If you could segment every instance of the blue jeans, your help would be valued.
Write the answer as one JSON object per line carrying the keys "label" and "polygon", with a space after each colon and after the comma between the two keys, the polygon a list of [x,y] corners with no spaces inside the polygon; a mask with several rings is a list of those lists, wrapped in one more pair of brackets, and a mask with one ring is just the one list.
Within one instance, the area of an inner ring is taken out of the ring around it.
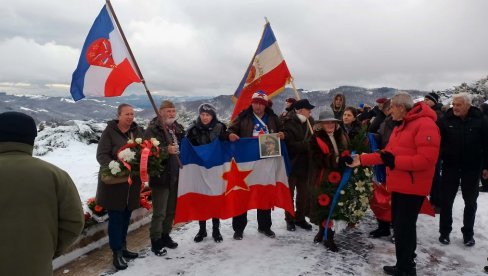
{"label": "blue jeans", "polygon": [[108,230],[109,242],[110,248],[114,251],[120,250],[124,247],[126,243],[126,239],[132,211],[126,209],[122,211],[108,210],[109,221],[108,224]]}

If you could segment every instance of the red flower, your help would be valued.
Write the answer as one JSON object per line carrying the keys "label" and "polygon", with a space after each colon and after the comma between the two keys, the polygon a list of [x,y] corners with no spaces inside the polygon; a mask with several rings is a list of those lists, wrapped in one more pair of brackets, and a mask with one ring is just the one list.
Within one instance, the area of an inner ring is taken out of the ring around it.
{"label": "red flower", "polygon": [[94,208],[95,212],[99,213],[103,211],[103,207],[99,205],[96,205]]}
{"label": "red flower", "polygon": [[340,182],[341,178],[341,174],[339,172],[333,171],[329,173],[328,177],[328,181],[333,184],[338,184]]}
{"label": "red flower", "polygon": [[318,198],[319,204],[319,205],[324,206],[328,206],[330,202],[330,199],[328,195],[326,194],[320,194]]}
{"label": "red flower", "polygon": [[89,205],[95,202],[95,198],[93,196],[91,199],[90,197],[87,201],[88,206]]}
{"label": "red flower", "polygon": [[349,155],[351,155],[349,151],[348,150],[344,150],[341,155],[341,157],[351,156]]}

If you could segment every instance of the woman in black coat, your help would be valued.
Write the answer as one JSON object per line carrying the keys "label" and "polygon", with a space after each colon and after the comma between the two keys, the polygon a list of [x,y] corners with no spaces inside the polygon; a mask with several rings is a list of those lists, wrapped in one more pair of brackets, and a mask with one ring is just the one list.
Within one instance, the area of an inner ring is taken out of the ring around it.
{"label": "woman in black coat", "polygon": [[[217,138],[225,140],[226,126],[217,119],[215,107],[208,103],[205,103],[199,106],[199,116],[192,126],[189,129],[186,135],[192,145],[196,146],[208,144]],[[216,242],[222,242],[223,239],[219,229],[220,227],[220,222],[218,218],[213,218],[212,221],[213,227],[212,236]],[[207,236],[206,227],[206,221],[199,221],[200,228],[194,239],[195,242],[200,242]]]}

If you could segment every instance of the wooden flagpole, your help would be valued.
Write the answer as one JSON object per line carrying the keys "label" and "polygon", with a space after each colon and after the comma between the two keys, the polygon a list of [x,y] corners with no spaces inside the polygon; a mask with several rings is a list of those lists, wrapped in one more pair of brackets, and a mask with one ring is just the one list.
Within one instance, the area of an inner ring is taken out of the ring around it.
{"label": "wooden flagpole", "polygon": [[[106,0],[107,7],[108,7],[113,17],[119,31],[122,37],[126,47],[133,62],[136,70],[136,72],[141,80],[142,84],[143,84],[148,97],[155,112],[159,122],[162,127],[165,138],[169,143],[172,139],[167,130],[160,114],[159,113],[154,100],[148,88],[144,78],[135,58],[120,24],[112,6],[110,0]],[[176,158],[181,169],[182,165],[178,155],[176,153]],[[177,143],[177,141],[173,141],[173,144]]]}

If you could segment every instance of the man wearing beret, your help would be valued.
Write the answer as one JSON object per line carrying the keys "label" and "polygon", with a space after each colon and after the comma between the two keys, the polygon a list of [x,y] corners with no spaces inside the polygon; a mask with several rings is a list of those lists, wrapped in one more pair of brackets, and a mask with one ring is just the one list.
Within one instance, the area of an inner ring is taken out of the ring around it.
{"label": "man wearing beret", "polygon": [[[269,106],[269,100],[267,94],[263,91],[256,91],[251,98],[251,104],[247,109],[243,110],[231,124],[227,130],[227,136],[229,141],[233,142],[237,140],[241,137],[257,137],[261,134],[277,133],[280,139],[284,139],[283,126],[278,117]],[[258,209],[257,212],[258,228],[258,232],[261,233],[270,238],[275,238],[275,233],[271,229],[272,222],[271,219],[271,210]],[[247,224],[247,212],[242,214],[233,218],[232,225],[235,232],[233,238],[237,240],[243,240],[243,232]]]}
{"label": "man wearing beret", "polygon": [[307,187],[308,179],[308,168],[310,145],[310,139],[313,134],[307,121],[312,119],[311,114],[312,110],[315,106],[311,105],[307,99],[302,99],[295,102],[291,107],[291,111],[284,121],[285,139],[291,163],[291,171],[289,181],[291,196],[293,202],[295,188],[296,190],[296,206],[295,217],[292,217],[290,213],[285,212],[285,218],[288,231],[295,231],[297,225],[306,230],[312,230],[312,225],[306,221],[305,217],[308,203],[308,194],[309,188]]}
{"label": "man wearing beret", "polygon": [[77,189],[69,175],[64,171],[53,165],[32,156],[34,140],[37,135],[37,130],[35,122],[32,117],[18,112],[6,112],[0,114],[0,173],[1,177],[0,190],[0,275],[53,275],[52,259],[62,253],[75,241],[82,231],[84,223],[84,216],[80,198]]}

